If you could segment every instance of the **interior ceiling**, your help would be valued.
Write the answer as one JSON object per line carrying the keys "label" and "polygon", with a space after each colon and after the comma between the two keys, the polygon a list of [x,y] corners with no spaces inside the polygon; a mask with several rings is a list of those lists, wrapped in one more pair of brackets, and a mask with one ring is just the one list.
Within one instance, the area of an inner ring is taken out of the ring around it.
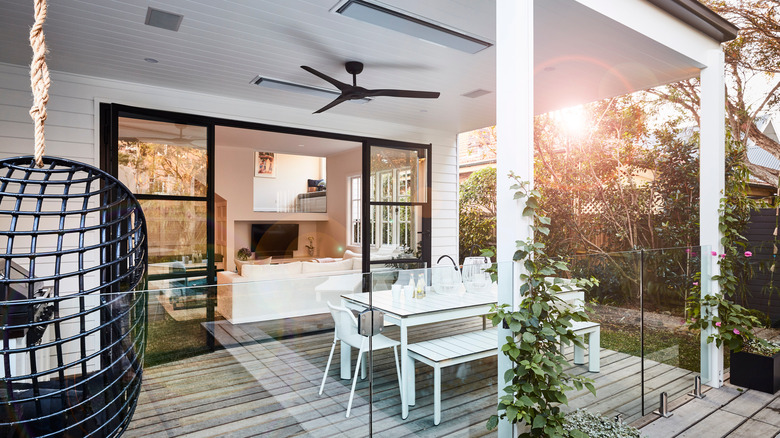
{"label": "interior ceiling", "polygon": [[[271,152],[324,157],[350,150],[357,150],[362,146],[361,142],[356,142],[317,137],[223,126],[216,126],[215,133],[215,143],[217,148],[226,147],[233,147]],[[207,143],[207,135],[206,128],[202,126],[186,125],[131,118],[119,117],[119,139],[124,140],[175,145],[201,149],[206,149]]]}
{"label": "interior ceiling", "polygon": [[[194,91],[298,108],[308,117],[333,117],[345,115],[459,133],[495,123],[495,46],[473,55],[433,44],[390,30],[332,13],[339,0],[224,0],[115,1],[95,0],[50,0],[45,32],[50,52],[47,59],[52,70]],[[695,63],[571,0],[545,0],[535,2],[536,112],[543,112],[640,89],[699,74]],[[347,83],[350,79],[342,64],[350,59],[366,64],[357,82],[365,88],[390,88],[441,91],[440,99],[378,98],[366,104],[344,103],[321,115],[309,115],[329,101],[323,98],[258,87],[248,82],[257,75],[321,87],[330,85],[299,68],[306,64]],[[386,0],[382,3],[489,41],[495,41],[495,0]],[[27,39],[32,20],[33,0],[2,0],[0,19],[0,62],[28,65],[31,54]],[[148,6],[185,16],[178,33],[143,25]],[[491,93],[470,99],[461,95],[481,88]],[[156,58],[160,63],[147,63],[144,58]]]}

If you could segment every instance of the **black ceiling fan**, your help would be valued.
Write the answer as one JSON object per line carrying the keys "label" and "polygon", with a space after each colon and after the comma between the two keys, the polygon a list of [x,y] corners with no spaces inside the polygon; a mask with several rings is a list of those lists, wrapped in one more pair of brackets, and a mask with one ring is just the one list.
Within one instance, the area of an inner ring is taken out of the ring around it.
{"label": "black ceiling fan", "polygon": [[327,105],[314,112],[314,114],[323,112],[343,102],[350,100],[364,99],[368,97],[385,96],[413,98],[439,98],[440,92],[387,89],[367,89],[356,85],[356,76],[362,72],[364,66],[361,62],[353,61],[345,62],[346,71],[353,76],[353,84],[351,85],[344,83],[322,73],[308,66],[300,66],[305,70],[325,80],[335,86],[341,91],[341,95]]}

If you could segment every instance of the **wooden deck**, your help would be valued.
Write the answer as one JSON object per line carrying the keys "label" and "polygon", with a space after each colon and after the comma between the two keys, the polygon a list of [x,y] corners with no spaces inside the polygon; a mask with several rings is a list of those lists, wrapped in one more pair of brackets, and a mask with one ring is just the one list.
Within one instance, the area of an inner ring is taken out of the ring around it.
{"label": "wooden deck", "polygon": [[[735,438],[780,437],[780,393],[770,394],[739,388],[730,384],[726,373],[726,386],[717,389],[705,388],[703,400],[689,397],[682,398],[670,404],[671,418],[662,418],[650,415],[636,421],[635,426],[641,427],[641,433],[648,438],[696,437],[719,438],[724,437]],[[762,329],[757,335],[762,338],[780,341],[780,329]]]}
{"label": "wooden deck", "polygon": [[[369,435],[368,381],[358,381],[351,418],[344,418],[351,381],[339,379],[339,348],[335,353],[323,395],[318,392],[333,337],[330,331],[280,338],[279,333],[295,333],[294,321],[281,321],[276,324],[246,324],[234,326],[224,321],[210,326],[223,349],[201,356],[146,369],[143,388],[136,412],[125,437],[224,437],[267,436],[362,437]],[[400,418],[400,401],[392,352],[386,350],[375,354],[374,375],[373,432],[376,437],[418,436],[423,437],[496,435],[485,429],[485,423],[495,409],[498,392],[495,357],[447,368],[442,371],[442,422],[437,426],[433,425],[432,369],[417,363],[417,398],[406,421]],[[598,398],[585,390],[569,394],[571,410],[582,407],[610,416],[621,414],[627,422],[642,418],[640,394],[640,362],[638,357],[601,349],[601,373],[588,373],[587,365],[571,366],[570,371],[592,378],[597,389]],[[646,413],[655,408],[660,391],[667,391],[670,400],[691,390],[694,373],[667,365],[645,361]],[[480,329],[483,323],[479,317],[450,323],[416,327],[410,331],[410,343]],[[397,340],[398,328],[388,327],[384,334]],[[324,327],[310,320],[307,327]]]}

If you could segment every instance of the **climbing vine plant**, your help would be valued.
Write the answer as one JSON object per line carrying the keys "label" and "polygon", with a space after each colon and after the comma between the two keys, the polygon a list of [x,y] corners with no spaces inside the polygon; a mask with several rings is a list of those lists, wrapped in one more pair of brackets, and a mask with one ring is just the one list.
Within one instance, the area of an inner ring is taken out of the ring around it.
{"label": "climbing vine plant", "polygon": [[[565,418],[560,406],[568,403],[566,392],[575,389],[580,390],[584,387],[595,395],[595,389],[590,379],[564,372],[567,362],[561,351],[561,344],[583,346],[582,338],[572,332],[572,321],[588,321],[585,312],[575,310],[555,294],[574,286],[589,287],[594,285],[595,280],[567,280],[557,277],[570,269],[564,261],[548,257],[543,243],[529,239],[525,241],[517,241],[517,247],[513,259],[523,265],[524,271],[519,277],[521,283],[520,292],[524,298],[515,311],[504,305],[496,306],[491,317],[494,325],[502,324],[512,332],[512,336],[508,336],[500,351],[512,361],[512,368],[505,374],[505,380],[509,382],[498,404],[498,413],[488,420],[487,426],[490,430],[497,426],[499,419],[506,419],[512,423],[526,426],[520,437],[588,437],[579,430],[569,431],[564,429]],[[550,219],[542,214],[539,208],[541,193],[514,174],[509,174],[515,183],[510,188],[515,191],[514,199],[525,200],[523,215],[532,219],[532,229],[534,233],[549,234]]]}
{"label": "climbing vine plant", "polygon": [[[762,345],[766,342],[755,338],[753,330],[762,324],[753,312],[733,302],[738,298],[744,298],[747,290],[747,281],[753,274],[749,260],[752,254],[747,248],[747,238],[741,234],[749,221],[751,211],[761,206],[759,201],[748,198],[747,193],[750,174],[743,159],[745,153],[744,144],[728,136],[726,146],[726,185],[719,209],[719,230],[723,235],[721,242],[724,248],[724,253],[711,252],[711,257],[717,257],[720,273],[711,277],[718,282],[720,294],[715,295],[709,294],[701,299],[696,286],[688,299],[688,328],[702,330],[713,326],[714,332],[708,337],[707,342],[715,342],[717,346],[724,346],[735,352],[741,351],[746,343],[757,342]],[[718,309],[717,316],[709,309]]]}

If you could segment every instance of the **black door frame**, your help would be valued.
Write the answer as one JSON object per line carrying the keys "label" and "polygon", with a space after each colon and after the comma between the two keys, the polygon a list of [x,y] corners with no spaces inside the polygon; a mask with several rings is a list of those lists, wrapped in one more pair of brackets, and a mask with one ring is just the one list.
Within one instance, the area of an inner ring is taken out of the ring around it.
{"label": "black door frame", "polygon": [[[420,258],[393,259],[392,263],[425,263],[427,267],[431,266],[432,209],[431,205],[432,185],[432,144],[412,144],[387,140],[368,140],[363,142],[362,185],[362,227],[361,231],[363,262],[363,272],[370,272],[370,264],[386,264],[389,260],[370,260],[370,208],[376,206],[422,206],[422,214],[421,223],[422,229],[421,248],[422,252]],[[421,202],[393,202],[371,201],[370,192],[372,188],[370,183],[371,161],[370,153],[373,146],[404,150],[426,151],[426,168],[425,201]]]}

